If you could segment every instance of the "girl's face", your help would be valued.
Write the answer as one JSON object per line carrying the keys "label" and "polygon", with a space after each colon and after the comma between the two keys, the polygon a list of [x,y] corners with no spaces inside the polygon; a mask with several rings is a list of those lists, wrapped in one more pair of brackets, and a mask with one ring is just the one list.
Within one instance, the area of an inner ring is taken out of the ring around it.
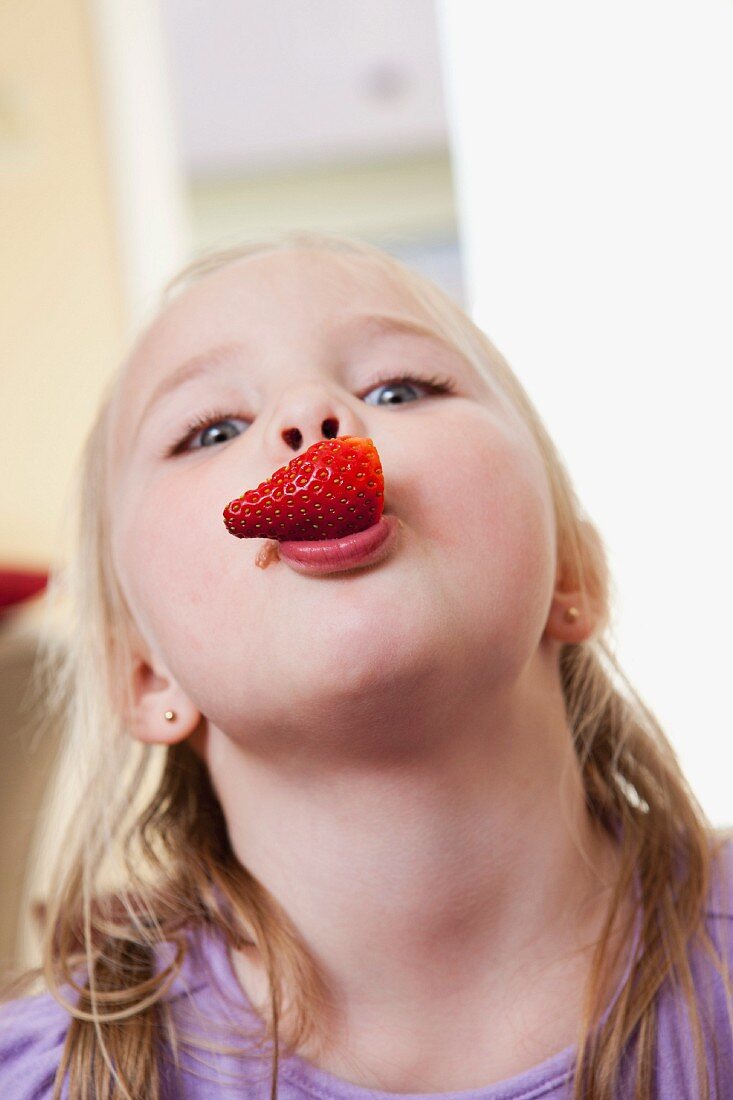
{"label": "girl's face", "polygon": [[[553,509],[545,472],[533,439],[520,418],[459,352],[426,334],[388,329],[374,318],[389,318],[435,330],[435,325],[401,285],[362,258],[304,250],[258,255],[210,274],[171,303],[134,348],[114,410],[110,446],[111,535],[115,568],[157,670],[165,669],[220,734],[242,741],[298,730],[341,738],[354,715],[405,708],[434,689],[438,700],[513,684],[542,644],[553,591],[556,565]],[[394,552],[375,565],[342,573],[303,576],[279,560],[262,570],[254,565],[263,540],[234,538],[223,525],[223,507],[321,439],[325,419],[337,420],[337,434],[372,438],[379,452],[385,479],[384,510],[402,520]],[[406,371],[422,379],[449,378],[456,393],[431,395],[429,387],[400,381]],[[187,430],[192,418],[211,413],[209,428]],[[294,428],[303,436],[297,452],[286,442]],[[388,379],[403,403],[390,403]]]}

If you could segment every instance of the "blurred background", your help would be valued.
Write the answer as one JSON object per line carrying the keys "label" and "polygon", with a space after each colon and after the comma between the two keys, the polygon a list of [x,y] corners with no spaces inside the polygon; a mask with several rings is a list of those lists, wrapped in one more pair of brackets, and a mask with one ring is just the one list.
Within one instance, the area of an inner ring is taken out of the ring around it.
{"label": "blurred background", "polygon": [[295,226],[340,232],[376,243],[441,285],[494,340],[526,387],[564,457],[586,508],[606,541],[617,588],[616,635],[619,660],[668,733],[702,805],[717,824],[733,823],[729,776],[733,762],[733,722],[728,689],[733,621],[730,404],[733,361],[733,155],[733,0],[557,0],[368,0],[23,0],[0,2],[0,405],[3,411],[0,533],[0,964],[32,954],[21,904],[27,866],[43,882],[43,840],[55,827],[43,811],[57,741],[53,728],[38,737],[29,676],[40,630],[64,629],[44,616],[44,586],[49,568],[64,560],[70,489],[81,446],[105,383],[149,313],[165,280],[198,252]]}

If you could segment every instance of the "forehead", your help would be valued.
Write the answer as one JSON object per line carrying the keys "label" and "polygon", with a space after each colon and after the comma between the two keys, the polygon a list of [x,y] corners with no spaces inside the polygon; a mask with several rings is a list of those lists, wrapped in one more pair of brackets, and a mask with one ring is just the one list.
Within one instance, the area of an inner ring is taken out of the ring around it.
{"label": "forehead", "polygon": [[175,363],[180,354],[189,353],[192,344],[221,334],[221,328],[246,330],[252,342],[265,341],[281,332],[284,324],[293,330],[326,329],[344,310],[354,305],[358,294],[359,304],[420,309],[413,297],[400,281],[367,257],[351,256],[312,250],[300,249],[252,256],[215,271],[188,288],[162,311],[139,342],[129,361],[128,376],[146,374],[151,356],[158,360],[165,351],[167,363]]}

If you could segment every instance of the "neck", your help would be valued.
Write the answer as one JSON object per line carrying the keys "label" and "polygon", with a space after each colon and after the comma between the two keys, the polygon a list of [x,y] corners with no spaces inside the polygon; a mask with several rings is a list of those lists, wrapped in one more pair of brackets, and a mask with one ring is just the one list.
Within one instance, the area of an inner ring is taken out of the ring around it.
{"label": "neck", "polygon": [[[449,1019],[476,1035],[476,1021],[506,1015],[507,1003],[543,974],[556,984],[560,973],[577,985],[587,966],[587,946],[599,932],[615,864],[615,846],[587,815],[583,789],[559,685],[527,668],[527,680],[481,707],[475,697],[433,699],[417,714],[406,715],[403,726],[370,718],[370,728],[356,726],[347,751],[272,755],[251,752],[214,730],[208,743],[208,762],[238,859],[273,894],[294,922],[325,976],[334,1007],[328,1030],[337,1045],[370,1058],[370,1035],[382,1042],[421,1020],[418,1043],[402,1060],[389,1045],[390,1066],[424,1059]],[[233,959],[238,976],[253,1002],[259,995],[256,963],[239,951]],[[452,1079],[431,1078],[432,1088],[468,1088]],[[398,1069],[395,1077],[381,1078],[392,1086],[407,1082]],[[323,1057],[320,1063],[341,1069],[341,1062]],[[376,752],[387,743],[404,751]]]}

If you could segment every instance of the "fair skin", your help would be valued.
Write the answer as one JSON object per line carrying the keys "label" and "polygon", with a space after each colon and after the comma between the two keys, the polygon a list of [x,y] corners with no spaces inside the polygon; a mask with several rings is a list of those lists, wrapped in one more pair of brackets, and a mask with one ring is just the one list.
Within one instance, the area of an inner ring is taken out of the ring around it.
{"label": "fair skin", "polygon": [[[519,416],[458,352],[410,335],[367,337],[341,327],[357,316],[386,313],[437,327],[403,287],[362,259],[303,250],[252,257],[207,276],[167,307],[137,342],[115,402],[109,461],[114,565],[143,641],[135,668],[133,734],[143,741],[169,743],[188,737],[208,765],[237,857],[282,904],[325,973],[333,1000],[327,1042],[312,1060],[337,1076],[372,1089],[434,1092],[478,1087],[519,1073],[575,1041],[592,945],[599,936],[617,863],[616,847],[588,816],[558,677],[559,648],[593,633],[593,601],[558,587],[554,518],[547,479],[536,445]],[[386,559],[363,570],[306,577],[279,560],[263,570],[253,564],[263,541],[234,539],[223,526],[222,507],[318,441],[326,418],[338,420],[338,434],[372,438],[378,449],[385,475],[385,509],[401,519],[397,546]],[[179,364],[217,344],[247,345],[222,371],[187,382],[140,417],[153,391]],[[371,383],[382,377],[399,379],[402,371],[449,376],[457,386],[454,396],[403,388],[404,405],[391,407]],[[188,452],[161,458],[163,445],[182,435],[188,416],[214,405],[231,424],[191,436]],[[263,1001],[262,969],[255,956],[236,951],[231,958],[242,987],[255,1004]],[[303,435],[296,451],[282,435],[294,427]],[[570,605],[583,611],[576,623],[563,618]]]}

